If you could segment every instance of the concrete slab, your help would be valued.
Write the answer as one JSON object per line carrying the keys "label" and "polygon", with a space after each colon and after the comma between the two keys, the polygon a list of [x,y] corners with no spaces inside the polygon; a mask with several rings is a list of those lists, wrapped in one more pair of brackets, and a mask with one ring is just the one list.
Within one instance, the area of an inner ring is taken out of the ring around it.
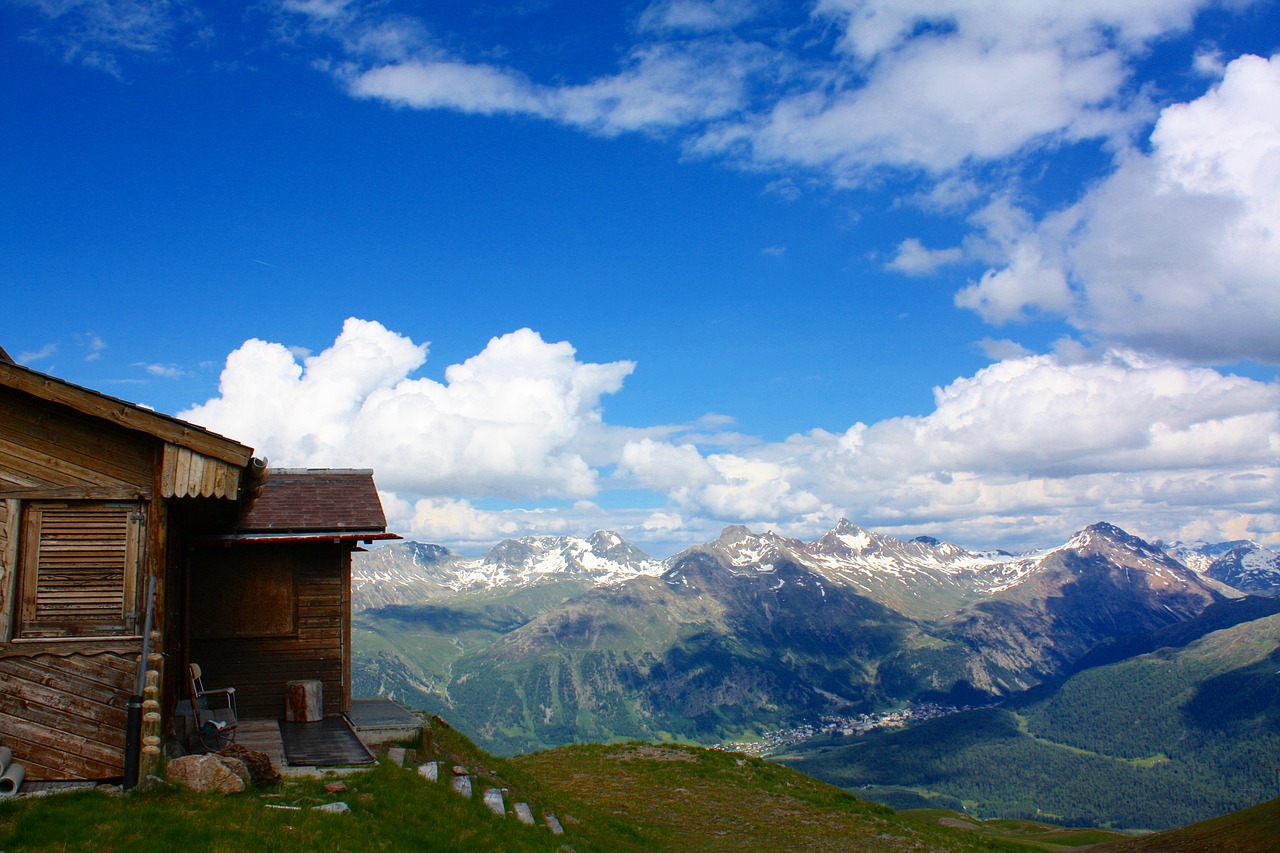
{"label": "concrete slab", "polygon": [[415,739],[420,735],[423,725],[419,717],[389,699],[352,699],[351,711],[347,715],[361,740],[370,745],[410,741]]}

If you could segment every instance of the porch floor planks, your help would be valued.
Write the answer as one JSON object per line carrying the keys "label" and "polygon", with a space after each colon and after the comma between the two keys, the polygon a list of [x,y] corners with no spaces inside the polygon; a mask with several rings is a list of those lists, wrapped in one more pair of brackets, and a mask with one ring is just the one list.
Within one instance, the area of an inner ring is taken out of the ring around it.
{"label": "porch floor planks", "polygon": [[265,753],[269,756],[273,765],[279,769],[286,768],[286,763],[283,743],[276,719],[272,718],[239,719],[237,727],[235,742],[249,749]]}
{"label": "porch floor planks", "polygon": [[349,765],[367,765],[375,763],[374,755],[360,739],[348,720],[343,716],[330,716],[316,722],[295,722],[277,721],[286,753],[286,760],[290,766],[311,765],[327,767]]}

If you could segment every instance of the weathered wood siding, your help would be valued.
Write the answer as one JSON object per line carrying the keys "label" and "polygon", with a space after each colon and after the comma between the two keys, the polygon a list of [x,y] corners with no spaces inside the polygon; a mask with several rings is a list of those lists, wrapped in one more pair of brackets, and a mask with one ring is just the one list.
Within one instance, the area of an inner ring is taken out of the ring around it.
{"label": "weathered wood siding", "polygon": [[111,499],[149,497],[152,489],[156,442],[152,438],[21,394],[0,392],[0,495],[11,497],[84,498]]}
{"label": "weathered wood siding", "polygon": [[[206,687],[236,686],[241,717],[282,717],[285,711],[286,681],[315,678],[322,682],[325,714],[341,714],[349,705],[347,634],[344,619],[344,593],[348,585],[349,549],[342,545],[247,545],[197,551],[191,562],[190,604],[191,620],[190,660],[202,665]],[[279,568],[287,565],[291,600],[286,597]],[[246,624],[254,626],[259,636],[244,636]]]}
{"label": "weathered wood siding", "polygon": [[164,448],[161,469],[160,492],[163,497],[202,497],[235,498],[239,489],[242,468],[237,465],[202,455],[187,448],[167,443]]}
{"label": "weathered wood siding", "polygon": [[14,600],[16,594],[18,533],[17,526],[20,513],[18,501],[0,499],[0,643],[5,643],[10,639],[12,631]]}
{"label": "weathered wood siding", "polygon": [[106,648],[100,642],[91,647],[65,643],[15,644],[0,647],[0,741],[13,751],[14,761],[25,766],[27,780],[107,779],[122,776],[125,738],[126,702],[134,687],[141,644],[121,640]]}

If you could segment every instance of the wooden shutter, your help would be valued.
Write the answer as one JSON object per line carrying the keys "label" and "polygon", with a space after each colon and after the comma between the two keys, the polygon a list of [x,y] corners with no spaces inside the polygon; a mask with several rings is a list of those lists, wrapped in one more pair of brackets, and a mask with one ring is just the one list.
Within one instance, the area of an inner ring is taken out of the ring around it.
{"label": "wooden shutter", "polygon": [[23,553],[22,635],[29,637],[110,635],[135,632],[134,592],[142,551],[144,518],[139,504],[73,502],[60,504],[32,503],[26,507],[21,545]]}

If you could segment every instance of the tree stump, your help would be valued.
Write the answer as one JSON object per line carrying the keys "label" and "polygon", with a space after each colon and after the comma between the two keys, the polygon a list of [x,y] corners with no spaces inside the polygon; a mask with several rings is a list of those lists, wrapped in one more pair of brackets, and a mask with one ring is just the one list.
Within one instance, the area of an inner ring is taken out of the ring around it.
{"label": "tree stump", "polygon": [[323,720],[322,682],[318,680],[299,680],[286,682],[286,699],[285,720],[291,722],[314,722]]}

